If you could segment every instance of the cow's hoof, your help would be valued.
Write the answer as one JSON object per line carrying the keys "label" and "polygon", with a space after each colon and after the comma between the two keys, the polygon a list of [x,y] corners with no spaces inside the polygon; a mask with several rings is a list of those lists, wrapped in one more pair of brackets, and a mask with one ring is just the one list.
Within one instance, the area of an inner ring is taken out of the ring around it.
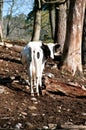
{"label": "cow's hoof", "polygon": [[34,93],[31,93],[31,96],[34,96]]}

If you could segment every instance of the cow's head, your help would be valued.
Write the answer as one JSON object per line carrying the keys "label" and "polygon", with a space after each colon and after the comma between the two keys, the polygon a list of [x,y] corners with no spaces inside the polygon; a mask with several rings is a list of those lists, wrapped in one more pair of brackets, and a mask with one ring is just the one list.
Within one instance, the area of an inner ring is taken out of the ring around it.
{"label": "cow's head", "polygon": [[60,46],[60,44],[49,43],[48,45],[50,52],[50,58],[54,59],[54,55],[57,50]]}

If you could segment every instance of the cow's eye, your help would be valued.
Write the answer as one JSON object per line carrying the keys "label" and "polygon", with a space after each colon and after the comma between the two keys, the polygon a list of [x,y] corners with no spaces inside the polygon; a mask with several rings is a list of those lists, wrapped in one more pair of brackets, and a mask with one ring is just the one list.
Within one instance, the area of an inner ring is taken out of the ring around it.
{"label": "cow's eye", "polygon": [[38,51],[37,53],[37,57],[39,60],[40,56],[40,53]]}

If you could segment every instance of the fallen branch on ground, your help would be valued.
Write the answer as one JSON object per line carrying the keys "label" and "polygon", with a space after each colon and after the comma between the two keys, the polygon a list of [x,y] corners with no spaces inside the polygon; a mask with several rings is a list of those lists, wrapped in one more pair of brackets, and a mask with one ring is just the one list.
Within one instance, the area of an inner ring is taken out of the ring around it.
{"label": "fallen branch on ground", "polygon": [[53,79],[47,77],[46,79],[45,77],[45,82],[46,90],[47,92],[58,93],[59,93],[59,92],[64,94],[65,95],[75,97],[85,97],[86,95],[86,90],[84,90],[79,86],[74,86],[69,84],[58,82],[57,80]]}
{"label": "fallen branch on ground", "polygon": [[3,46],[8,48],[13,49],[18,52],[22,52],[21,51],[23,48],[23,46],[16,45],[9,43],[4,42],[0,42],[0,46]]}

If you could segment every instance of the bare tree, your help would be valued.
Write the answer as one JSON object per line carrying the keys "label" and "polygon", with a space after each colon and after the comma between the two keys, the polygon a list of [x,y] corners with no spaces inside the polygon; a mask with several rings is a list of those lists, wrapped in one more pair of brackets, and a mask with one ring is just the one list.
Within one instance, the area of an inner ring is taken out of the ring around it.
{"label": "bare tree", "polygon": [[35,0],[35,5],[34,9],[35,15],[34,20],[34,24],[32,37],[32,41],[35,41],[33,40],[38,41],[40,39],[40,35],[41,25],[41,0]]}
{"label": "bare tree", "polygon": [[12,14],[14,5],[14,0],[12,0],[12,4],[10,8],[10,13],[8,17],[7,29],[7,33],[6,36],[9,36],[10,30],[10,23],[12,18]]}
{"label": "bare tree", "polygon": [[43,3],[52,4],[58,3],[62,3],[66,1],[67,0],[47,0],[49,1],[45,0],[42,0]]}
{"label": "bare tree", "polygon": [[84,18],[85,6],[85,0],[71,0],[70,3],[70,9],[68,19],[68,24],[67,22],[68,27],[67,30],[67,34],[65,43],[64,48],[63,58],[64,62],[63,64],[63,68],[65,68],[70,71],[71,71],[74,76],[76,74],[74,73],[78,70],[80,72],[82,72],[82,64],[81,53],[82,37],[83,22]]}

